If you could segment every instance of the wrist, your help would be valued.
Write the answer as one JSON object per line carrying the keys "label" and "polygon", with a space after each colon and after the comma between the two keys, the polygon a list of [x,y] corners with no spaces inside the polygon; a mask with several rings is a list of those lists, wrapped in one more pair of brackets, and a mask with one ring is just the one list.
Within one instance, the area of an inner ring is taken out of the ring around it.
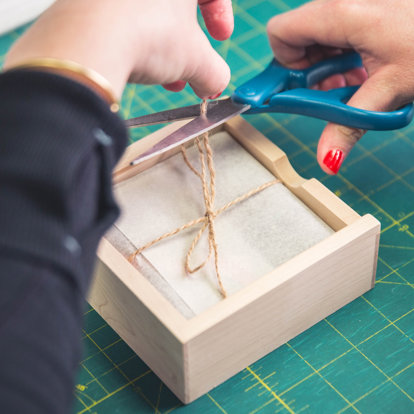
{"label": "wrist", "polygon": [[42,71],[56,74],[70,78],[78,82],[83,84],[93,90],[105,100],[109,105],[112,112],[119,112],[119,99],[117,98],[112,90],[111,84],[102,76],[98,73],[75,62],[74,61],[50,58],[38,58],[19,62],[18,64],[6,67],[6,72],[21,70],[27,70]]}

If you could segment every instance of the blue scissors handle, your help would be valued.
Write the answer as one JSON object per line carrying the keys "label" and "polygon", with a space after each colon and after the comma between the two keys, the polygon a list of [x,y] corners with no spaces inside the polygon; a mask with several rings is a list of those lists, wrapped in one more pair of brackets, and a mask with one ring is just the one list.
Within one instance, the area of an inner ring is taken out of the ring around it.
{"label": "blue scissors handle", "polygon": [[274,59],[265,70],[235,90],[232,99],[236,102],[250,105],[252,107],[246,113],[276,112],[301,114],[352,127],[373,130],[387,130],[401,128],[409,124],[414,114],[413,104],[409,104],[395,111],[387,112],[365,111],[345,104],[359,87],[348,87],[324,91],[307,89],[311,86],[334,74],[341,73],[362,66],[361,57],[356,53],[347,53],[325,60],[303,70],[296,70],[285,68]]}
{"label": "blue scissors handle", "polygon": [[270,99],[269,104],[257,107],[253,107],[245,113],[248,114],[267,112],[292,113],[313,117],[343,125],[369,130],[391,130],[401,128],[409,124],[414,114],[414,109],[411,103],[397,110],[390,112],[369,111],[356,108],[345,104],[356,91],[359,87],[353,86],[324,91],[301,88],[286,91],[275,95]]}

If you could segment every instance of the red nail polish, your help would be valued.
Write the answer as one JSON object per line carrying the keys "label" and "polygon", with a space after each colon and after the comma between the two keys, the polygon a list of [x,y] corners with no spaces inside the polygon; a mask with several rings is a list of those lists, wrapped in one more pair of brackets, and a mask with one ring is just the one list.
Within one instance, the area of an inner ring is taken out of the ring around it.
{"label": "red nail polish", "polygon": [[219,92],[219,93],[213,96],[208,97],[207,99],[213,100],[218,98],[222,93],[223,92]]}
{"label": "red nail polish", "polygon": [[342,151],[338,149],[333,149],[328,152],[325,157],[323,161],[323,162],[335,175],[339,170],[343,161],[344,156]]}

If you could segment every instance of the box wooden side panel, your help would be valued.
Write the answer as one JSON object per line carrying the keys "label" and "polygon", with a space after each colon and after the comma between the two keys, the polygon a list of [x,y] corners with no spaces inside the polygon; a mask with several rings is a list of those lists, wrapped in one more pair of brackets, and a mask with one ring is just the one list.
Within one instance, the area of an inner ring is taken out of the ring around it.
{"label": "box wooden side panel", "polygon": [[240,117],[236,117],[227,122],[224,127],[236,140],[278,178],[300,199],[330,226],[336,231],[341,229],[361,218],[357,213],[318,181],[314,179],[307,180],[297,174],[291,165],[286,154],[279,148],[247,122]]}
{"label": "box wooden side panel", "polygon": [[337,231],[354,222],[360,218],[359,214],[355,212],[355,211],[339,198],[320,182],[313,178],[305,181],[302,185],[288,188],[299,198],[316,214],[321,218],[332,228]]}
{"label": "box wooden side panel", "polygon": [[380,230],[376,236],[375,243],[375,249],[376,253],[373,259],[374,263],[373,264],[373,273],[371,281],[371,288],[374,288],[376,279],[377,268],[378,262],[379,245],[380,241]]}
{"label": "box wooden side panel", "polygon": [[[187,369],[186,374],[186,403],[192,401],[283,344],[364,293],[372,287],[374,264],[378,248],[376,241],[379,231],[379,222],[371,216],[365,216],[356,223],[333,235],[331,241],[327,243],[323,242],[283,265],[251,286],[228,300],[245,302],[248,296],[255,297],[248,305],[240,308],[218,322],[214,312],[223,313],[223,309],[209,311],[190,321],[199,327],[198,333],[187,345],[185,351]],[[275,280],[279,278],[284,281],[279,285]],[[216,320],[214,325],[209,324],[209,319]]]}
{"label": "box wooden side panel", "polygon": [[[88,301],[100,315],[164,382],[179,398],[184,399],[183,349],[182,344],[175,334],[171,332],[151,310],[148,304],[144,303],[131,287],[124,284],[119,276],[113,273],[111,269],[99,260],[96,268],[95,275]],[[161,305],[155,296],[153,305]]]}

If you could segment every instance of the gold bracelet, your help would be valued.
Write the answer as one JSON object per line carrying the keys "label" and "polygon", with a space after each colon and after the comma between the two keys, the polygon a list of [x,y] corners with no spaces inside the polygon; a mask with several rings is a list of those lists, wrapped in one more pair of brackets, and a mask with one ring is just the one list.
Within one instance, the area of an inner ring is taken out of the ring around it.
{"label": "gold bracelet", "polygon": [[73,61],[54,58],[37,58],[25,61],[24,61],[5,69],[5,72],[28,69],[41,69],[60,74],[66,75],[85,84],[100,94],[109,104],[111,112],[118,112],[120,108],[119,103],[108,80],[97,72],[81,65]]}

